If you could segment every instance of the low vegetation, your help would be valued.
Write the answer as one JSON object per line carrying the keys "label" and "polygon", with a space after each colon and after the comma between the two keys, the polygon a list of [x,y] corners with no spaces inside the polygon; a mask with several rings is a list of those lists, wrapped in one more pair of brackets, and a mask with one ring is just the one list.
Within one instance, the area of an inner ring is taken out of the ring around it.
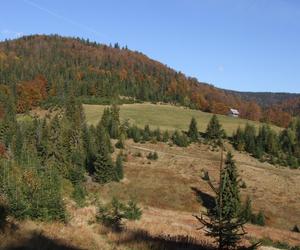
{"label": "low vegetation", "polygon": [[[188,131],[190,121],[194,117],[197,123],[198,131],[201,132],[205,132],[208,124],[213,115],[213,114],[172,105],[166,105],[144,103],[142,104],[136,104],[120,105],[120,118],[122,122],[127,120],[132,124],[136,124],[139,128],[143,128],[148,124],[152,129],[159,128],[164,131],[167,130],[169,131],[182,130]],[[260,123],[238,118],[235,118],[223,115],[217,115],[218,119],[222,125],[223,128],[228,136],[232,135],[232,133],[236,131],[238,127],[243,127],[248,123],[255,126],[257,129],[260,125]],[[88,124],[96,125],[100,119],[106,106],[100,105],[82,105],[85,112],[86,118]],[[281,130],[277,126],[272,126],[276,131]]]}
{"label": "low vegetation", "polygon": [[132,221],[134,220],[138,220],[141,218],[142,214],[142,210],[137,206],[136,202],[131,200],[126,204],[125,204],[121,202],[115,198],[113,198],[111,202],[109,204],[105,205],[100,205],[98,209],[97,220],[104,224],[106,226],[112,229],[113,231],[118,232],[122,231],[123,227],[123,220],[127,219]]}

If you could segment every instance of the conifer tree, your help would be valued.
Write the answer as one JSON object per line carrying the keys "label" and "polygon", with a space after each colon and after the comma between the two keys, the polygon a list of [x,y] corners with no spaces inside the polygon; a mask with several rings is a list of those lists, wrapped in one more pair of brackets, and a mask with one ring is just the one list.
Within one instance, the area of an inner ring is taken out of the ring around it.
{"label": "conifer tree", "polygon": [[170,137],[169,133],[166,129],[163,133],[162,141],[164,142],[168,142]]}
{"label": "conifer tree", "polygon": [[101,146],[101,144],[105,144],[111,154],[114,150],[114,149],[111,143],[110,137],[107,130],[103,125],[101,121],[97,126],[96,129],[96,147],[99,149]]}
{"label": "conifer tree", "polygon": [[248,196],[241,212],[241,216],[243,217],[246,222],[247,220],[247,222],[251,220],[253,214],[252,211],[252,202],[249,196]]}
{"label": "conifer tree", "polygon": [[93,164],[93,173],[94,179],[98,182],[103,184],[112,181],[116,179],[115,169],[114,168],[110,154],[109,149],[107,142],[107,138],[106,131],[104,127],[100,125],[97,130],[98,130],[98,148],[95,160]]}
{"label": "conifer tree", "polygon": [[123,179],[124,175],[123,166],[123,158],[121,154],[118,154],[116,161],[116,173],[117,179],[118,181]]}
{"label": "conifer tree", "polygon": [[225,135],[225,133],[216,115],[213,115],[207,127],[206,133],[207,139],[214,141],[219,143],[221,140]]}
{"label": "conifer tree", "polygon": [[189,137],[192,142],[194,142],[198,141],[198,137],[199,133],[198,131],[197,122],[195,118],[193,117],[191,120],[189,127],[188,134]]}
{"label": "conifer tree", "polygon": [[109,126],[109,131],[110,137],[114,139],[118,138],[118,137],[120,133],[120,114],[119,116],[120,110],[118,106],[114,104],[111,108],[111,118]]}
{"label": "conifer tree", "polygon": [[17,122],[16,117],[16,111],[15,102],[12,96],[9,96],[6,100],[4,114],[3,120],[2,120],[0,128],[0,139],[5,145],[7,147],[11,144],[13,137],[16,131]]}
{"label": "conifer tree", "polygon": [[111,121],[111,115],[110,108],[105,108],[102,115],[100,122],[101,125],[108,130],[109,130],[109,128]]}
{"label": "conifer tree", "polygon": [[5,202],[0,199],[0,232],[3,231],[4,228],[7,222],[7,209],[4,203]]}
{"label": "conifer tree", "polygon": [[149,124],[145,125],[143,133],[143,140],[145,141],[149,141],[151,136],[151,133],[149,125],[147,125]]}
{"label": "conifer tree", "polygon": [[160,128],[156,128],[158,129],[155,129],[153,134],[155,138],[157,141],[161,141],[162,140],[161,135],[161,133]]}
{"label": "conifer tree", "polygon": [[245,147],[244,135],[242,130],[239,126],[236,132],[233,136],[234,145],[237,150],[239,151],[243,151]]}
{"label": "conifer tree", "polygon": [[15,159],[20,161],[21,160],[22,152],[24,141],[24,137],[22,132],[20,126],[17,125],[16,129],[16,133],[13,138],[13,145],[14,157]]}
{"label": "conifer tree", "polygon": [[121,133],[117,142],[115,146],[120,149],[124,149],[125,145],[125,135],[122,133]]}
{"label": "conifer tree", "polygon": [[41,123],[38,140],[37,147],[37,153],[41,160],[41,164],[44,165],[44,161],[46,160],[48,151],[48,146],[49,130],[48,123],[47,125],[47,120],[44,118]]}
{"label": "conifer tree", "polygon": [[247,123],[245,127],[244,133],[245,147],[246,151],[253,154],[255,153],[256,145],[256,140],[255,142],[256,134],[255,127]]}
{"label": "conifer tree", "polygon": [[280,135],[280,145],[282,150],[288,154],[292,154],[294,152],[294,148],[296,143],[296,135],[294,131],[292,129],[288,128],[284,130],[283,130]]}
{"label": "conifer tree", "polygon": [[189,145],[189,141],[187,135],[183,133],[178,131],[179,130],[176,130],[173,135],[172,138],[173,143],[180,147],[187,147]]}
{"label": "conifer tree", "polygon": [[207,228],[206,233],[209,236],[215,238],[217,244],[220,250],[223,249],[227,249],[236,247],[241,238],[245,233],[243,226],[246,222],[242,215],[240,208],[241,208],[239,190],[237,170],[231,153],[227,153],[224,170],[222,167],[223,160],[221,158],[220,173],[220,183],[216,189],[209,179],[210,186],[216,195],[215,200],[215,206],[210,208],[207,213],[208,219],[197,216],[196,217],[201,224]]}
{"label": "conifer tree", "polygon": [[65,160],[62,142],[62,133],[60,119],[57,114],[50,122],[49,127],[49,133],[47,151],[47,156],[45,162],[46,165],[50,167],[50,166],[53,167],[58,168],[61,172],[62,173],[66,174],[66,169],[64,169],[65,164]]}
{"label": "conifer tree", "polygon": [[266,148],[266,152],[272,155],[276,156],[278,155],[279,147],[278,137],[276,133],[272,130],[269,130],[268,136],[267,137]]}

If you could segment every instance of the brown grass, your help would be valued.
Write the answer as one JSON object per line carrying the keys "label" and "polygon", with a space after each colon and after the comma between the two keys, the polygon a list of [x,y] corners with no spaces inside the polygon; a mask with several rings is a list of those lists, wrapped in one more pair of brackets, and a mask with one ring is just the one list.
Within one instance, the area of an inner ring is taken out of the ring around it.
{"label": "brown grass", "polygon": [[[45,245],[45,249],[101,249],[105,250],[116,249],[124,250],[129,249],[143,250],[152,249],[200,249],[206,247],[212,243],[211,239],[206,238],[203,231],[196,230],[199,225],[193,215],[205,210],[205,205],[210,202],[212,193],[206,182],[199,177],[202,169],[208,170],[213,180],[217,180],[220,152],[210,150],[208,145],[192,145],[187,148],[171,147],[161,143],[155,144],[137,144],[127,140],[125,152],[128,156],[128,160],[125,164],[125,179],[119,183],[112,183],[103,186],[92,183],[87,184],[90,195],[90,201],[95,195],[102,202],[107,201],[113,196],[126,200],[133,196],[143,208],[143,215],[141,220],[136,222],[126,222],[126,231],[118,235],[95,223],[96,208],[93,204],[83,208],[76,208],[73,202],[68,201],[68,209],[70,216],[69,224],[55,223],[40,223],[27,221],[17,224],[19,228],[10,233],[0,236],[0,249],[18,249],[15,247],[31,245],[35,247],[23,249],[40,249],[41,244]],[[255,211],[264,210],[267,217],[267,227],[262,227],[247,225],[248,237],[255,238],[269,238],[275,241],[287,242],[291,245],[300,245],[299,234],[288,231],[296,224],[300,225],[300,171],[276,167],[266,163],[261,163],[252,157],[233,151],[240,175],[248,187],[242,190],[242,197],[251,196]],[[157,151],[159,156],[158,161],[150,161],[145,157],[149,151]],[[142,157],[135,156],[137,152],[142,152]],[[227,144],[227,150],[233,149]]]}
{"label": "brown grass", "polygon": [[[129,199],[131,195],[145,206],[150,206],[165,209],[193,212],[198,212],[205,208],[199,204],[195,193],[202,194],[202,199],[208,198],[207,195],[212,195],[210,188],[205,181],[200,178],[201,170],[203,169],[207,170],[213,179],[217,179],[218,169],[220,158],[220,152],[215,152],[208,150],[208,146],[204,145],[193,145],[187,148],[171,147],[161,143],[155,144],[136,144],[128,141],[126,151],[129,156],[129,161],[125,163],[125,180],[120,183],[112,183],[102,187],[94,186],[91,191],[99,190],[103,199],[107,199],[113,195],[122,199]],[[242,197],[250,196],[253,201],[254,211],[264,210],[267,220],[269,226],[290,230],[295,224],[300,224],[300,171],[285,168],[275,167],[267,163],[262,163],[250,156],[233,151],[240,175],[246,183],[247,188],[242,190]],[[159,156],[158,161],[150,161],[145,157],[149,150],[157,151]],[[141,152],[144,157],[135,157],[135,152]],[[231,149],[229,144],[227,149]]]}

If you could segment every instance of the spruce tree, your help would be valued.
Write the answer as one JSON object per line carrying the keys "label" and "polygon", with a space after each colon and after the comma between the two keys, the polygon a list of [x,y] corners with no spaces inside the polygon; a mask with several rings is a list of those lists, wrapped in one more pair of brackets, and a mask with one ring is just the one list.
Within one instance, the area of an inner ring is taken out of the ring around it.
{"label": "spruce tree", "polygon": [[149,125],[147,125],[149,124],[145,125],[143,133],[143,140],[145,141],[149,141],[151,136],[151,133]]}
{"label": "spruce tree", "polygon": [[57,114],[50,122],[49,127],[49,132],[47,150],[47,156],[45,160],[45,165],[57,168],[61,171],[61,173],[65,174],[67,173],[67,169],[65,169],[65,158],[62,141],[62,132],[60,119]]}
{"label": "spruce tree", "polygon": [[269,130],[268,136],[267,137],[266,148],[266,152],[272,155],[277,156],[279,152],[279,143],[277,134],[272,130]]}
{"label": "spruce tree", "polygon": [[251,220],[253,214],[252,211],[252,202],[249,196],[248,196],[241,212],[241,216],[243,217],[246,222],[247,220],[247,222]]}
{"label": "spruce tree", "polygon": [[180,132],[177,130],[176,130],[173,135],[172,138],[173,143],[180,147],[187,147],[189,145],[189,141],[187,135],[184,133]]}
{"label": "spruce tree", "polygon": [[221,140],[225,135],[225,133],[216,115],[213,115],[207,127],[206,134],[207,139],[215,142],[219,143]]}
{"label": "spruce tree", "polygon": [[215,194],[215,206],[208,209],[208,214],[207,212],[208,219],[203,217],[195,216],[202,225],[207,228],[206,233],[209,236],[214,238],[220,250],[223,249],[235,248],[242,237],[245,233],[243,226],[246,222],[242,215],[241,210],[237,170],[231,153],[228,153],[225,163],[225,167],[223,169],[222,164],[223,160],[221,158],[220,171],[220,182],[217,188],[209,181],[211,187]]}
{"label": "spruce tree", "polygon": [[102,115],[100,122],[101,125],[109,131],[109,127],[111,122],[111,113],[110,108],[105,108]]}
{"label": "spruce tree", "polygon": [[163,133],[162,140],[164,142],[168,142],[170,137],[169,133],[166,129]]}
{"label": "spruce tree", "polygon": [[280,135],[280,144],[281,148],[284,152],[288,154],[292,154],[293,153],[295,149],[294,149],[296,142],[296,135],[294,131],[292,129],[288,128],[284,130],[283,130]]}
{"label": "spruce tree", "polygon": [[189,127],[188,134],[189,137],[192,142],[194,142],[198,141],[198,137],[199,133],[198,131],[197,122],[195,118],[193,117],[191,120]]}
{"label": "spruce tree", "polygon": [[116,144],[115,143],[116,148],[123,149],[124,149],[125,145],[125,135],[122,133],[121,133],[118,140]]}
{"label": "spruce tree", "polygon": [[256,149],[256,140],[255,142],[256,135],[256,131],[254,126],[247,123],[245,127],[244,133],[245,147],[246,151],[252,154],[254,154]]}
{"label": "spruce tree", "polygon": [[118,106],[114,104],[111,108],[111,118],[109,126],[109,131],[110,137],[114,139],[118,138],[118,137],[120,133],[120,110]]}
{"label": "spruce tree", "polygon": [[96,181],[103,184],[112,181],[116,179],[116,176],[114,167],[112,161],[109,150],[109,147],[107,143],[107,136],[106,131],[104,127],[100,125],[98,128],[98,148],[95,161],[94,160],[93,167],[93,174],[95,181]]}
{"label": "spruce tree", "polygon": [[238,151],[243,151],[245,149],[245,145],[244,134],[241,128],[239,126],[236,132],[233,136],[233,143],[235,147]]}
{"label": "spruce tree", "polygon": [[118,181],[123,179],[124,177],[123,162],[123,158],[121,154],[118,154],[116,161],[116,166],[114,167],[116,167],[115,171],[116,169],[116,173],[117,179]]}
{"label": "spruce tree", "polygon": [[112,144],[111,143],[110,137],[108,133],[108,131],[103,125],[101,121],[97,126],[96,129],[96,140],[95,138],[96,143],[96,147],[99,148],[101,147],[101,144],[105,144],[107,147],[110,153],[114,152],[114,149]]}
{"label": "spruce tree", "polygon": [[3,200],[0,199],[0,233],[3,229],[4,231],[5,226],[7,222],[7,218],[8,214],[6,205],[5,205]]}
{"label": "spruce tree", "polygon": [[153,135],[154,135],[154,139],[157,141],[161,141],[162,140],[160,128],[158,128],[154,130]]}

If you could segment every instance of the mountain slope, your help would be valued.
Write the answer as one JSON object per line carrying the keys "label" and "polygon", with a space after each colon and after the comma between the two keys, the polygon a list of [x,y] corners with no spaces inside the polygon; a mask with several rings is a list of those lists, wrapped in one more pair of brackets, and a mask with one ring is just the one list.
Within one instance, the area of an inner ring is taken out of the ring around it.
{"label": "mountain slope", "polygon": [[137,100],[157,102],[158,101],[174,103],[208,112],[223,114],[227,114],[229,108],[236,108],[240,110],[242,117],[252,120],[266,120],[285,127],[291,118],[287,113],[280,110],[276,111],[277,115],[276,120],[268,118],[268,113],[262,112],[261,107],[250,99],[244,100],[244,96],[232,92],[219,89],[207,84],[198,82],[196,78],[190,78],[156,61],[150,59],[141,53],[122,48],[117,44],[113,47],[94,43],[78,38],[68,38],[55,35],[48,36],[44,35],[36,35],[32,36],[26,36],[16,40],[0,42],[0,100],[10,92],[15,98],[18,112],[23,112],[43,102],[59,103],[64,101],[64,97],[71,92],[87,101],[92,97],[93,102],[98,103],[109,102],[124,97]]}

